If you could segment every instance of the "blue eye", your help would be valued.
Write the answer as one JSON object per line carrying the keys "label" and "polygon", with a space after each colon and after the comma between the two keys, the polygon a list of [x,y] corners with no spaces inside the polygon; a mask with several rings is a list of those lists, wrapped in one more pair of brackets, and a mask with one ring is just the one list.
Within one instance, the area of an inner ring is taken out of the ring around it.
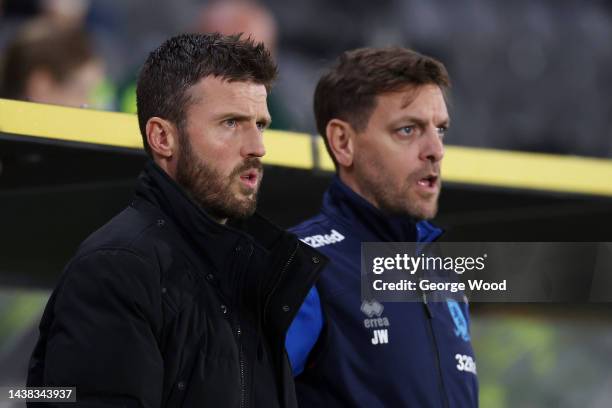
{"label": "blue eye", "polygon": [[438,134],[440,138],[444,138],[446,135],[448,131],[448,128],[446,127],[438,127],[437,130]]}
{"label": "blue eye", "polygon": [[257,122],[256,127],[257,125],[258,130],[263,131],[264,131],[266,127],[265,123],[261,122]]}
{"label": "blue eye", "polygon": [[226,121],[225,119],[225,123],[228,127],[232,128],[235,128],[237,125],[237,121],[234,119],[227,119]]}
{"label": "blue eye", "polygon": [[402,135],[409,136],[413,134],[414,132],[414,126],[410,125],[412,126],[405,126],[400,128],[399,131]]}

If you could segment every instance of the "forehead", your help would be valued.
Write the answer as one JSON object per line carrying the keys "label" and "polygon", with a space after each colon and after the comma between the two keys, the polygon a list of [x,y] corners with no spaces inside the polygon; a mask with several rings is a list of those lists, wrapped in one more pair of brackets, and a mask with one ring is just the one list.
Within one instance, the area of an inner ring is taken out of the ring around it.
{"label": "forehead", "polygon": [[394,117],[400,115],[408,115],[424,119],[436,121],[444,121],[448,120],[448,112],[444,95],[439,86],[431,84],[416,86],[407,86],[397,91],[382,94],[377,96],[376,101],[376,107],[371,117]]}
{"label": "forehead", "polygon": [[209,110],[214,111],[221,109],[226,109],[228,106],[234,109],[248,110],[259,109],[266,106],[267,91],[264,85],[248,81],[235,81],[231,82],[221,77],[207,76],[199,81],[194,85],[188,91],[193,103],[192,106],[197,107],[205,107]]}

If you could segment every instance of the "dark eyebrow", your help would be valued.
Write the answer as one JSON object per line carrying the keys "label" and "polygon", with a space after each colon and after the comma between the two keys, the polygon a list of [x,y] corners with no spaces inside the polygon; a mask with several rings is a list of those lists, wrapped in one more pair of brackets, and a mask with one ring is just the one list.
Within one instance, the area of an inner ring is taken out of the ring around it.
{"label": "dark eyebrow", "polygon": [[[425,126],[426,122],[416,117],[410,116],[403,116],[394,121],[394,123],[398,125],[393,125],[395,126],[399,125],[399,123],[407,121],[415,124],[421,126]],[[449,127],[450,125],[450,118],[449,118],[435,125],[441,127]]]}
{"label": "dark eyebrow", "polygon": [[450,127],[451,122],[450,118],[447,119],[441,122],[438,126],[439,126],[448,127],[446,128]]}
{"label": "dark eyebrow", "polygon": [[[252,116],[241,114],[243,113],[231,112],[227,112],[218,116],[218,119],[221,120],[233,119],[239,121],[248,121],[252,120]],[[266,128],[269,127],[272,121],[268,115],[263,117],[259,118],[258,117],[257,122],[262,122]]]}

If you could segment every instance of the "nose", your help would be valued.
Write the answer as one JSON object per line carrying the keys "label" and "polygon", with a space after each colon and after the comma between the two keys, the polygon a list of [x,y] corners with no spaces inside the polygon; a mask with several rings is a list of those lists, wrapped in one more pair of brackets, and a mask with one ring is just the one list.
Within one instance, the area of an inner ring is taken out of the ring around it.
{"label": "nose", "polygon": [[245,134],[244,140],[241,151],[241,155],[246,158],[249,157],[263,157],[266,153],[265,147],[263,139],[263,134],[255,125],[255,129]]}
{"label": "nose", "polygon": [[421,147],[420,159],[424,161],[429,161],[433,163],[439,162],[443,159],[444,155],[444,145],[442,139],[438,133],[437,127],[429,131],[425,138],[423,138],[423,143]]}

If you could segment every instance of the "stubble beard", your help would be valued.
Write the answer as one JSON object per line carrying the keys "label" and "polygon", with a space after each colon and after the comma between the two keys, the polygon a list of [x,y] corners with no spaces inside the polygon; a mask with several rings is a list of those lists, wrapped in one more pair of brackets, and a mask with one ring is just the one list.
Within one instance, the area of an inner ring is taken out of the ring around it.
{"label": "stubble beard", "polygon": [[[245,219],[254,214],[256,208],[258,191],[263,175],[263,167],[259,158],[254,157],[246,159],[230,173],[229,177],[224,177],[219,171],[208,165],[195,155],[186,134],[181,134],[179,138],[180,152],[176,173],[177,183],[183,187],[192,200],[208,213],[211,217],[217,220],[234,219]],[[238,197],[232,189],[232,185],[239,182],[240,173],[251,169],[258,169],[260,178],[259,183],[253,191],[241,185],[237,185],[239,193],[242,197]]]}
{"label": "stubble beard", "polygon": [[417,180],[412,176],[402,180],[400,185],[395,185],[389,182],[392,178],[379,173],[373,174],[358,174],[356,179],[360,181],[362,191],[367,192],[371,201],[384,213],[391,216],[409,216],[417,221],[433,219],[438,212],[438,204],[439,192],[427,198],[423,197],[416,192],[412,190],[412,186],[416,184]]}

